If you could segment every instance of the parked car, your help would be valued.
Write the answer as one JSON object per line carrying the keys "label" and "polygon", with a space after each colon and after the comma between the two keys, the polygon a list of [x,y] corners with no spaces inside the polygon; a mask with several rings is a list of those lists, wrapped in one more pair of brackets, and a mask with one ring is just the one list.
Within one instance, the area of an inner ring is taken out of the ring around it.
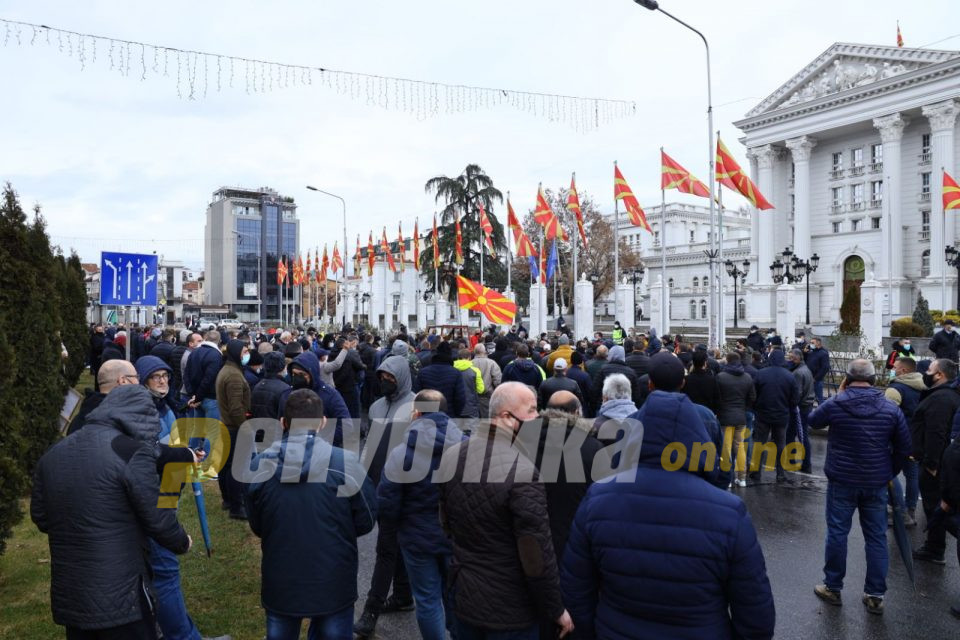
{"label": "parked car", "polygon": [[202,332],[210,330],[217,329],[220,324],[220,320],[215,317],[202,317],[197,321],[197,326],[198,330]]}

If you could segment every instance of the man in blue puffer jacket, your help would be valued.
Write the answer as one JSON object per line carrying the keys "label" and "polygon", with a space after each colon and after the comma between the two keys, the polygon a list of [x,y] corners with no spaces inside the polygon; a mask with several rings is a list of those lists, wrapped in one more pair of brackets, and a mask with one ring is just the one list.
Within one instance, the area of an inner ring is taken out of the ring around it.
{"label": "man in blue puffer jacket", "polygon": [[[716,487],[689,470],[692,446],[711,441],[690,399],[683,394],[653,391],[644,405],[644,430],[634,429],[627,437],[627,449],[639,447],[639,464],[605,481],[594,483],[577,511],[560,569],[564,600],[582,639],[660,638],[685,639],[772,638],[775,620],[774,601],[754,526],[741,499]],[[664,388],[679,387],[684,374],[682,363],[671,354],[663,353],[651,358],[651,373]],[[664,470],[661,456],[672,442],[685,461],[676,472]]]}
{"label": "man in blue puffer jacket", "polygon": [[[445,603],[443,597],[447,590],[447,571],[452,553],[452,545],[442,529],[439,516],[439,491],[431,476],[439,466],[444,450],[464,439],[463,434],[446,413],[446,400],[436,390],[424,390],[417,394],[411,423],[405,435],[405,442],[390,452],[378,490],[378,502],[381,521],[389,521],[397,525],[397,535],[416,605],[416,618],[423,640],[445,640],[445,629],[453,625],[452,603]],[[451,615],[445,616],[445,608]]]}
{"label": "man in blue puffer jacket", "polygon": [[828,483],[826,507],[827,533],[825,554],[824,583],[815,587],[816,595],[831,604],[839,606],[846,566],[847,539],[854,510],[858,510],[866,548],[867,571],[864,589],[863,602],[871,613],[882,614],[888,564],[886,528],[887,483],[899,473],[910,451],[911,439],[903,414],[894,404],[885,398],[882,390],[873,388],[876,372],[873,364],[869,360],[856,359],[848,365],[846,378],[839,388],[839,393],[825,402],[810,415],[810,426],[815,430],[829,426],[828,447],[824,470]]}

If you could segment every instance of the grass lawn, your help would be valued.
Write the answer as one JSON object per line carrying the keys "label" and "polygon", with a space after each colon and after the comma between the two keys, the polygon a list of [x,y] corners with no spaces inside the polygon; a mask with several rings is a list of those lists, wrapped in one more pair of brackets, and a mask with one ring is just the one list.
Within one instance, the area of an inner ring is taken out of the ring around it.
{"label": "grass lawn", "polygon": [[[205,482],[204,488],[213,549],[212,557],[206,557],[193,497],[186,490],[181,502],[179,518],[195,542],[191,551],[181,558],[181,582],[188,611],[204,635],[231,634],[235,640],[256,640],[264,636],[264,619],[260,603],[260,540],[254,536],[245,522],[230,520],[220,506],[220,496],[216,482]],[[53,623],[50,608],[49,591],[50,577],[49,550],[46,536],[38,531],[27,516],[15,529],[5,554],[0,557],[0,637],[22,640],[46,640],[63,636],[63,628]],[[29,504],[24,502],[24,512],[29,514]]]}
{"label": "grass lawn", "polygon": [[[260,603],[260,546],[246,522],[230,520],[220,506],[221,502],[217,482],[211,481],[203,484],[213,548],[212,558],[206,556],[193,496],[186,488],[180,504],[179,519],[195,542],[190,552],[181,558],[181,582],[188,610],[203,635],[231,634],[235,640],[258,640],[264,636],[264,618]],[[16,528],[5,553],[0,558],[0,637],[21,640],[46,640],[64,637],[63,628],[53,623],[49,601],[50,557],[46,535],[40,533],[29,518],[29,503],[25,499],[23,506],[25,518]],[[81,393],[94,382],[86,371],[76,387]]]}

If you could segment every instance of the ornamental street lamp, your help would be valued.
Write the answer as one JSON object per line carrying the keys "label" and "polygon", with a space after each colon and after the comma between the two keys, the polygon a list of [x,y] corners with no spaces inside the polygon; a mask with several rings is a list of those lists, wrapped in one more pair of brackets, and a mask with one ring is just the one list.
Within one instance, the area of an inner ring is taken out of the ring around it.
{"label": "ornamental street lamp", "polygon": [[777,256],[770,266],[772,277],[775,283],[780,284],[784,282],[792,284],[802,281],[806,276],[806,324],[810,325],[810,300],[809,296],[810,274],[817,270],[820,257],[815,253],[807,260],[802,259],[795,255],[788,247],[784,249],[783,253]]}
{"label": "ornamental street lamp", "polygon": [[[958,294],[957,303],[960,307],[960,250],[951,245],[946,247],[945,251],[946,253],[946,261],[947,265],[957,268],[958,272]],[[949,306],[945,299],[943,305],[945,308]],[[946,308],[943,312],[946,313]]]}
{"label": "ornamental street lamp", "polygon": [[734,289],[734,305],[733,327],[738,328],[739,303],[738,296],[738,279],[742,285],[749,271],[750,264],[749,260],[743,260],[741,270],[738,266],[730,260],[726,260],[725,265],[727,275],[732,278]]}

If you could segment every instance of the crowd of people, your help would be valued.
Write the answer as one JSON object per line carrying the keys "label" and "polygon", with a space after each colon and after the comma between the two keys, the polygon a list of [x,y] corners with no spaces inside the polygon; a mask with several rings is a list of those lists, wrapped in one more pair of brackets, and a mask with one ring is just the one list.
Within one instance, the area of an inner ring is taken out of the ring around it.
{"label": "crowd of people", "polygon": [[[71,638],[155,638],[202,639],[180,589],[178,556],[193,544],[177,519],[178,491],[160,480],[167,465],[204,466],[219,455],[216,436],[179,433],[179,418],[203,418],[223,424],[229,453],[215,467],[223,508],[261,539],[261,598],[268,640],[298,639],[302,620],[310,619],[310,638],[371,638],[382,614],[413,610],[423,639],[575,638],[772,638],[776,609],[756,531],[738,491],[773,471],[776,482],[788,482],[788,472],[811,473],[809,429],[829,428],[825,474],[828,480],[824,582],[814,592],[830,604],[840,605],[852,512],[859,509],[868,565],[863,601],[869,613],[882,613],[887,565],[888,482],[893,481],[892,501],[912,526],[920,499],[929,530],[916,559],[944,564],[947,531],[956,536],[960,498],[960,398],[956,359],[960,336],[950,328],[937,345],[955,356],[920,361],[902,341],[889,364],[889,383],[879,389],[873,363],[854,359],[834,396],[824,395],[831,358],[819,338],[801,335],[789,346],[774,332],[754,328],[726,353],[673,336],[628,331],[617,322],[611,335],[576,340],[562,323],[552,333],[530,336],[522,326],[444,334],[400,331],[385,337],[357,326],[323,334],[311,328],[268,331],[93,327],[89,363],[96,382],[69,426],[69,435],[43,455],[35,475],[30,514],[51,544],[53,618]],[[376,561],[358,620],[358,538],[376,529]]]}

